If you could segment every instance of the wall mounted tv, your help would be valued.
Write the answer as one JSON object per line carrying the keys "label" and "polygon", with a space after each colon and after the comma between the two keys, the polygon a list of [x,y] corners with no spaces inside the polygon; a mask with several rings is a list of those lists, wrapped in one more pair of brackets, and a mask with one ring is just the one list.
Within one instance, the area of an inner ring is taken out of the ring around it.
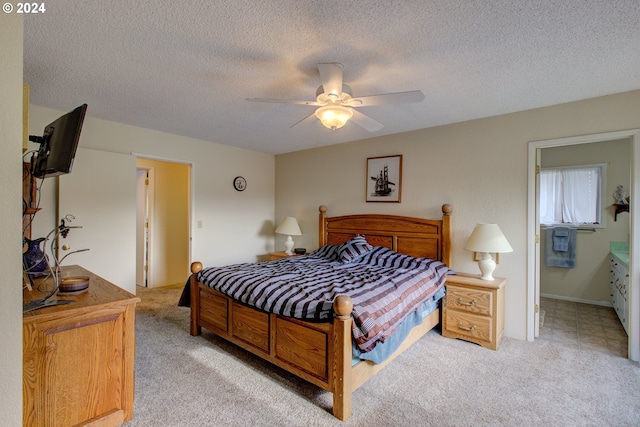
{"label": "wall mounted tv", "polygon": [[57,176],[71,172],[87,107],[87,104],[83,104],[72,111],[60,117],[45,127],[42,137],[36,136],[30,136],[29,140],[40,144],[37,156],[32,161],[32,167],[31,172],[36,178],[41,178]]}

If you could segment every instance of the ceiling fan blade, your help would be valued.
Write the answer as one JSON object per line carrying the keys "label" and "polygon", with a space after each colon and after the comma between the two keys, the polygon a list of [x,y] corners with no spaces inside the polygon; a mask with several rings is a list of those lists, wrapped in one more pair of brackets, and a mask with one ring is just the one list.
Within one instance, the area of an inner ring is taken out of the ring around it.
{"label": "ceiling fan blade", "polygon": [[290,128],[292,128],[297,125],[303,122],[307,121],[311,121],[311,119],[315,118],[315,112],[312,113],[290,126]]}
{"label": "ceiling fan blade", "polygon": [[357,97],[351,100],[347,105],[352,107],[371,106],[392,104],[413,103],[421,102],[425,99],[425,95],[419,90],[416,91],[400,92],[386,94]]}
{"label": "ceiling fan blade", "polygon": [[353,111],[353,115],[351,119],[355,124],[370,132],[374,132],[379,130],[383,128],[383,125],[360,112],[356,110],[351,110]]}
{"label": "ceiling fan blade", "polygon": [[339,99],[342,95],[343,79],[343,65],[339,63],[319,63],[318,66],[321,82],[324,89],[324,93],[328,95],[334,93]]}
{"label": "ceiling fan blade", "polygon": [[258,98],[246,98],[246,101],[255,102],[277,103],[288,104],[306,105],[317,106],[321,106],[325,104],[323,104],[316,101],[304,101],[294,100],[280,99]]}

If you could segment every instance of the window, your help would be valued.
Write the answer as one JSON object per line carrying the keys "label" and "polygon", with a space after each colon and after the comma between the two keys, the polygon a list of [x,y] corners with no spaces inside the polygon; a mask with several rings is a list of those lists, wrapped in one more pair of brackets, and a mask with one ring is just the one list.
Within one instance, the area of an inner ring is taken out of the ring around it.
{"label": "window", "polygon": [[606,169],[606,164],[548,168],[540,170],[540,223],[546,225],[563,224],[576,225],[591,224],[601,224],[601,206],[603,179]]}

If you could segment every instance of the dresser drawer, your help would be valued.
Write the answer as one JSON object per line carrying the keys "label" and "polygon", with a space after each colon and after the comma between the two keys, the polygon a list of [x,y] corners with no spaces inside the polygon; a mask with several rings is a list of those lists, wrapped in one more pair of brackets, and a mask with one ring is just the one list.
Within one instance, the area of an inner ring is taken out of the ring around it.
{"label": "dresser drawer", "polygon": [[493,300],[493,292],[479,289],[464,288],[453,285],[448,285],[446,292],[446,304],[448,309],[459,310],[471,313],[493,316],[495,303]]}
{"label": "dresser drawer", "polygon": [[460,335],[471,338],[475,341],[479,340],[487,342],[492,342],[494,337],[492,336],[493,326],[493,318],[458,311],[446,310],[445,317],[445,325],[446,331],[456,335]]}

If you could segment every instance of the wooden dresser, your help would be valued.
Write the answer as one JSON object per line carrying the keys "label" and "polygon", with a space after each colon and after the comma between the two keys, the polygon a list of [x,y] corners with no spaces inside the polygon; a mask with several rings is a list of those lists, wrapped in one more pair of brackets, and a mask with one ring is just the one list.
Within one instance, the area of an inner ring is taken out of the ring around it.
{"label": "wooden dresser", "polygon": [[[75,303],[43,308],[23,314],[23,426],[80,426],[84,425],[117,426],[132,418],[134,393],[135,321],[135,306],[140,299],[96,275],[78,266],[63,267],[63,277],[76,276],[90,276],[90,285],[86,292],[73,296],[55,296],[51,299],[69,299]],[[47,295],[35,290],[25,290],[23,296],[24,304]],[[51,278],[42,284],[42,289],[51,289]]]}
{"label": "wooden dresser", "polygon": [[504,290],[507,279],[501,278],[496,278],[492,281],[481,280],[477,275],[460,273],[446,277],[446,290],[442,318],[442,335],[446,337],[463,339],[497,351],[497,349],[504,333]]}

